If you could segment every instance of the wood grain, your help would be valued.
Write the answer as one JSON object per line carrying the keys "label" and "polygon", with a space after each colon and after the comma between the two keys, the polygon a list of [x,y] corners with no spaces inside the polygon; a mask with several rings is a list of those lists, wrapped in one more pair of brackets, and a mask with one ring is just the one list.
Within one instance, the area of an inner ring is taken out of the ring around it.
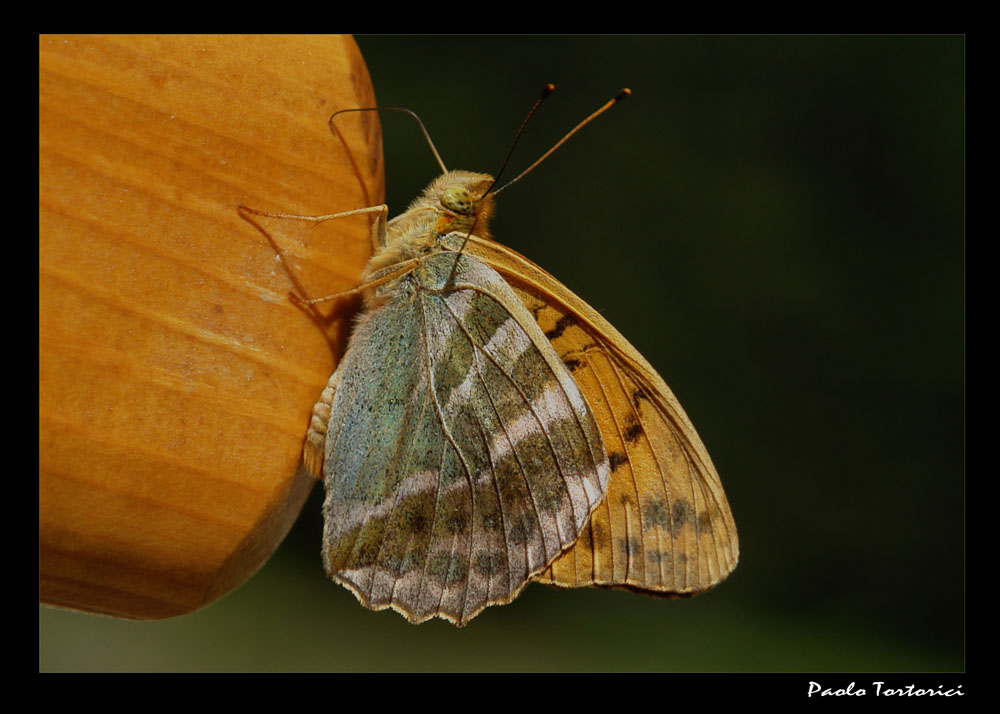
{"label": "wood grain", "polygon": [[237,215],[236,207],[317,215],[384,202],[381,136],[375,113],[353,113],[338,122],[344,141],[332,137],[325,122],[335,109],[376,104],[361,52],[350,37],[41,36],[39,43],[39,221],[39,459],[40,601],[49,604],[129,618],[160,618],[192,612],[237,587],[263,564],[293,524],[314,481],[297,468],[311,408],[343,349],[352,305],[340,305],[322,321],[313,320],[286,298],[292,288],[317,296],[354,286],[369,254],[367,216],[319,225],[262,218],[260,231]]}

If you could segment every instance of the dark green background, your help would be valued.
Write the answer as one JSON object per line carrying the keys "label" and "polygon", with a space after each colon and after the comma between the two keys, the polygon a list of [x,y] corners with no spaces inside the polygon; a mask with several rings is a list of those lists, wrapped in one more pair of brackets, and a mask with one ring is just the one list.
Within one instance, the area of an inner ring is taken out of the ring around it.
{"label": "dark green background", "polygon": [[[318,487],[294,532],[263,570],[235,593],[194,615],[162,622],[124,622],[40,608],[41,670],[386,670],[957,671],[964,665],[964,37],[748,37],[369,37],[359,36],[380,103],[418,111],[449,167],[495,172],[527,108],[546,81],[558,85],[518,146],[509,176],[526,166],[576,122],[627,85],[633,96],[575,137],[539,169],[500,197],[493,235],[541,264],[608,317],[664,375],[694,420],[723,478],[741,536],[741,562],[733,576],[714,591],[687,601],[663,601],[611,590],[556,591],[534,584],[511,606],[489,609],[462,631],[442,621],[413,627],[396,614],[362,609],[348,591],[325,580],[319,556],[322,496]],[[390,211],[396,215],[438,170],[413,121],[391,113],[383,117]]]}

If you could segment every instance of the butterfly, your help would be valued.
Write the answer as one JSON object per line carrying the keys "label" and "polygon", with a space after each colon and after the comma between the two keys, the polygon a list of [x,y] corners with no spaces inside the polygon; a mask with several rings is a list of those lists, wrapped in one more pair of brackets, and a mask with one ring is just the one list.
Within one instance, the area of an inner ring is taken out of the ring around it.
{"label": "butterfly", "polygon": [[603,317],[542,268],[489,237],[489,220],[495,210],[494,178],[486,174],[444,170],[402,214],[388,221],[385,205],[337,214],[373,213],[373,254],[360,279],[363,304],[345,353],[314,408],[303,450],[303,467],[325,482],[323,557],[327,573],[375,611],[392,607],[416,624],[437,616],[462,626],[488,606],[509,603],[531,580],[559,587],[595,586],[627,589],[668,596],[685,596],[712,588],[730,573],[739,558],[736,528],[720,479],[706,450],[676,398],[656,371]]}

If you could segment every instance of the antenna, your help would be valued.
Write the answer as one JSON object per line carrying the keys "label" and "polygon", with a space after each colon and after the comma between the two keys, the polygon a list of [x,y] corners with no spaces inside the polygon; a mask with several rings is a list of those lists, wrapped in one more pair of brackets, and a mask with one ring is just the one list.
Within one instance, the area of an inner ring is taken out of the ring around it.
{"label": "antenna", "polygon": [[[493,189],[511,157],[515,147],[528,122],[542,103],[555,89],[554,84],[548,83],[543,89],[539,97],[524,119],[501,166],[489,188],[484,192],[483,197],[491,193],[495,196],[525,176],[549,156],[572,136],[586,125],[608,110],[617,103],[630,96],[631,92],[628,88],[621,90],[617,95],[579,123],[538,159],[508,183],[495,191]],[[470,237],[474,231],[479,218],[477,214],[459,249],[457,255],[462,255]],[[458,257],[456,257],[445,285],[452,285],[458,264]]]}
{"label": "antenna", "polygon": [[484,196],[490,193],[507,165],[520,138],[527,124],[542,103],[555,89],[555,85],[551,83],[547,83],[543,88],[538,99],[529,111],[524,119],[513,140],[507,154],[502,163],[498,171],[494,174],[494,179],[485,193]]}
{"label": "antenna", "polygon": [[374,111],[395,111],[408,114],[416,120],[433,154],[443,173],[448,171],[423,123],[417,114],[411,110],[399,107],[369,107],[367,108],[352,108],[340,110],[334,113],[330,118],[328,122],[329,127],[336,137],[337,133],[333,123],[336,116],[349,112]]}

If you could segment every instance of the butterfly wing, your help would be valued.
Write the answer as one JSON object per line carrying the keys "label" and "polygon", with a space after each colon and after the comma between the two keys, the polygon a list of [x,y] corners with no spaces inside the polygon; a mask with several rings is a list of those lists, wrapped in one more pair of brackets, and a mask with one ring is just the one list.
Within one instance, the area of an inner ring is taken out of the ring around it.
{"label": "butterfly wing", "polygon": [[330,576],[350,588],[366,606],[376,609],[392,607],[416,623],[438,615],[462,625],[488,605],[510,602],[533,576],[549,566],[586,528],[593,510],[605,499],[610,470],[595,420],[572,377],[517,296],[492,269],[464,255],[453,284],[445,289],[456,255],[445,252],[426,258],[415,271],[392,285],[388,302],[365,314],[358,323],[341,366],[325,441],[323,470],[326,483],[324,558]]}
{"label": "butterfly wing", "polygon": [[718,475],[704,445],[673,393],[650,365],[602,316],[541,268],[499,243],[472,238],[466,251],[496,269],[513,288],[571,372],[595,415],[612,470],[607,499],[595,512],[578,542],[535,579],[546,584],[568,587],[594,585],[641,590],[668,595],[684,595],[703,591],[724,580],[738,561],[738,540],[734,521]]}

